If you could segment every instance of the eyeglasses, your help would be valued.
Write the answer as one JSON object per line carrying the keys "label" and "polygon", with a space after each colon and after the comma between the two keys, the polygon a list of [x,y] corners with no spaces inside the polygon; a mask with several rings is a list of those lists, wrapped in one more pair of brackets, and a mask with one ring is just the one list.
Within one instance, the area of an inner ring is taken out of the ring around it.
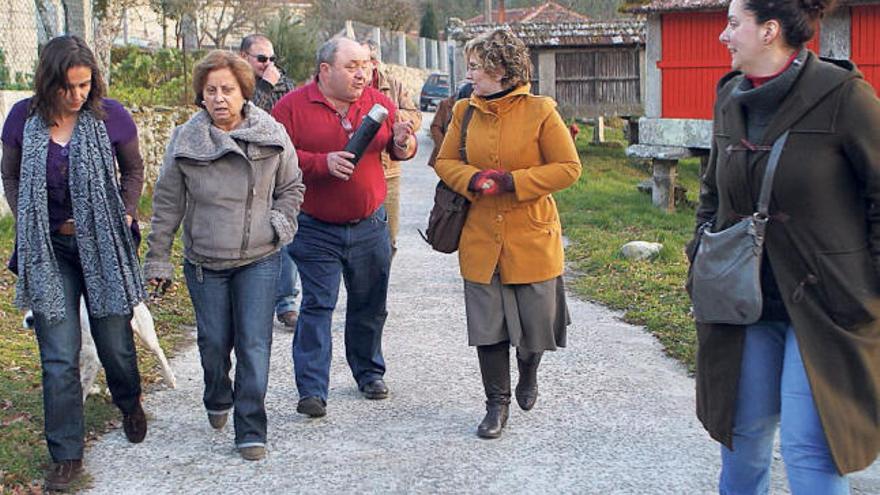
{"label": "eyeglasses", "polygon": [[474,71],[479,70],[483,68],[483,65],[477,63],[471,62],[467,64],[467,70],[470,71]]}
{"label": "eyeglasses", "polygon": [[256,59],[259,63],[274,62],[275,62],[277,58],[275,55],[269,56],[263,55],[265,54],[260,54],[254,55],[249,53],[248,55]]}
{"label": "eyeglasses", "polygon": [[339,114],[341,124],[344,130],[347,134],[350,139],[353,136],[354,132],[353,126],[349,119],[345,116]]}

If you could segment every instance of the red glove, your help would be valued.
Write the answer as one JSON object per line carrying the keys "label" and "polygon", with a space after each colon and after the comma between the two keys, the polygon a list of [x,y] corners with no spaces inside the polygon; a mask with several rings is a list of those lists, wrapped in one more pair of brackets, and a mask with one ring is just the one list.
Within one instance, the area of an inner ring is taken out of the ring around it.
{"label": "red glove", "polygon": [[470,181],[468,189],[474,192],[489,196],[514,191],[514,183],[512,175],[508,172],[496,169],[488,169],[475,174]]}

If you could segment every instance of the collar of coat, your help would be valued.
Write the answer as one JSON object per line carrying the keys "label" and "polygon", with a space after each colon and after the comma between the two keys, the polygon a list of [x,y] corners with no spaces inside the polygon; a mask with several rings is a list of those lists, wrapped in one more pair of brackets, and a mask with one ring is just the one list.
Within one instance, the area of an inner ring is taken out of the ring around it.
{"label": "collar of coat", "polygon": [[499,98],[491,100],[487,100],[482,97],[473,94],[469,99],[470,105],[485,113],[496,114],[500,114],[509,109],[512,103],[523,97],[533,96],[530,91],[530,84],[526,83],[516,88],[508,94]]}
{"label": "collar of coat", "polygon": [[[284,129],[268,114],[251,103],[247,101],[244,120],[238,127],[228,132],[223,131],[212,124],[209,114],[203,108],[178,129],[172,153],[175,158],[186,158],[199,161],[213,161],[229,153],[238,154],[250,160],[259,159],[282,152],[287,141]],[[247,146],[247,155],[236,141],[242,141],[254,146]]]}
{"label": "collar of coat", "polygon": [[[779,107],[761,139],[762,143],[772,143],[784,132],[790,128],[832,91],[848,81],[862,76],[858,69],[849,61],[820,58],[810,51],[800,75]],[[745,76],[736,70],[728,74],[719,81],[716,115],[723,126],[715,131],[725,134],[736,141],[746,136],[746,122],[742,107],[731,95],[734,89],[741,84]]]}

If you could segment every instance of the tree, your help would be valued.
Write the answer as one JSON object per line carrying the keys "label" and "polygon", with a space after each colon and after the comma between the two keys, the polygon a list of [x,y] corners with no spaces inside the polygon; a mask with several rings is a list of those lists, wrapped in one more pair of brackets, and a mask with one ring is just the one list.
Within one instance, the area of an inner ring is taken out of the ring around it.
{"label": "tree", "polygon": [[206,3],[205,7],[198,11],[199,26],[202,30],[202,34],[208,38],[214,46],[221,47],[227,46],[227,40],[230,35],[245,30],[254,31],[257,24],[266,17],[271,7],[265,0],[213,0]]}
{"label": "tree", "polygon": [[406,32],[414,28],[417,15],[415,5],[412,0],[314,0],[312,12],[326,24],[332,26],[343,20],[352,20],[386,29],[392,31]]}
{"label": "tree", "polygon": [[432,4],[428,3],[425,7],[425,11],[422,16],[419,35],[425,38],[438,39],[437,21],[434,9]]}
{"label": "tree", "polygon": [[264,33],[272,41],[275,52],[279,58],[278,65],[285,70],[288,77],[295,81],[304,81],[313,75],[315,68],[315,55],[318,43],[318,31],[311,21],[304,20],[290,13],[287,9],[283,9],[279,15],[275,17],[265,26]]}

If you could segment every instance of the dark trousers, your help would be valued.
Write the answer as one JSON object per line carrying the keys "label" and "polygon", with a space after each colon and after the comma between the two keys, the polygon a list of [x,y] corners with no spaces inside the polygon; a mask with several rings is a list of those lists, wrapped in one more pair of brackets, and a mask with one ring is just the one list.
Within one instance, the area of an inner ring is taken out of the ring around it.
{"label": "dark trousers", "polygon": [[[206,270],[186,261],[184,271],[196,315],[198,342],[205,383],[203,402],[209,414],[222,414],[234,408],[235,441],[238,448],[266,444],[267,424],[265,400],[268,384],[276,285],[280,271],[280,253],[275,254],[245,266],[226,270]],[[236,357],[235,383],[230,379],[231,353],[234,349]]]}
{"label": "dark trousers", "polygon": [[[65,319],[51,326],[43,314],[35,313],[35,328],[41,357],[45,434],[50,454],[55,462],[83,458],[84,418],[79,363],[81,344],[81,331],[79,315],[80,297],[84,295],[88,306],[88,299],[75,236],[52,235],[54,252],[60,269],[65,299]],[[89,318],[91,332],[114,402],[124,414],[131,413],[137,406],[142,391],[132,331],[130,326],[131,314],[101,318]]]}
{"label": "dark trousers", "polygon": [[293,356],[297,387],[301,398],[316,397],[327,400],[332,344],[331,334],[332,314],[337,302],[340,280],[344,280],[347,293],[345,332],[346,359],[359,387],[384,376],[385,365],[381,349],[382,332],[387,315],[386,301],[390,267],[391,249],[385,210],[381,206],[375,213],[355,224],[339,225],[322,222],[304,213],[299,214],[299,229],[290,249],[299,272],[303,288],[301,309],[293,344]]}

